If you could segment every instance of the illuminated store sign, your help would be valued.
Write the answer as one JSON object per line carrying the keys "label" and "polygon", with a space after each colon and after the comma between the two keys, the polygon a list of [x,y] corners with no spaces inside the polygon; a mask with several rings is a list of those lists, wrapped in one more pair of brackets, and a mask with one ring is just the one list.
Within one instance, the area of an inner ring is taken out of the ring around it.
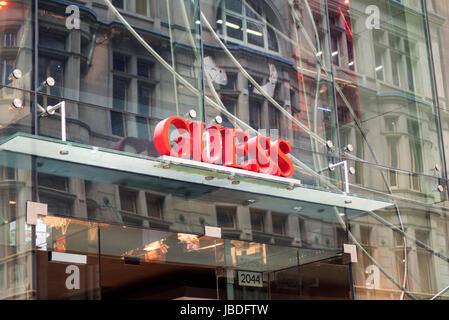
{"label": "illuminated store sign", "polygon": [[[239,129],[227,128],[220,125],[208,126],[204,123],[197,121],[189,121],[177,116],[172,116],[158,123],[154,133],[154,144],[160,155],[184,158],[190,158],[197,161],[213,164],[220,164],[224,166],[231,167],[283,177],[291,177],[294,173],[294,165],[287,155],[291,152],[290,142],[281,139],[271,142],[270,138],[263,135],[259,135],[250,139],[247,132]],[[170,132],[171,126],[176,127],[175,131]]]}

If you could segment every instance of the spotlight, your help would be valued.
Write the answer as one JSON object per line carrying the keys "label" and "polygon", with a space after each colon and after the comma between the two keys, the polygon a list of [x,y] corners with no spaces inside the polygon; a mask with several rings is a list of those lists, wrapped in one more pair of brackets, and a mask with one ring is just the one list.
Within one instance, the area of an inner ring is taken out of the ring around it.
{"label": "spotlight", "polygon": [[21,99],[17,98],[15,98],[12,102],[11,107],[17,109],[23,108],[23,101]]}
{"label": "spotlight", "polygon": [[186,115],[186,117],[190,117],[191,119],[195,119],[197,116],[197,112],[193,109],[191,109]]}
{"label": "spotlight", "polygon": [[219,115],[217,115],[214,119],[215,123],[220,125],[221,123],[222,125],[223,120],[221,116]]}
{"label": "spotlight", "polygon": [[14,69],[12,73],[9,75],[8,80],[19,79],[22,77],[22,71],[19,69]]}
{"label": "spotlight", "polygon": [[332,141],[331,140],[327,140],[329,141],[326,141],[326,145],[328,149],[333,149],[334,145]]}
{"label": "spotlight", "polygon": [[46,82],[44,82],[46,86],[51,87],[53,87],[55,84],[55,79],[51,77],[49,77],[44,81]]}
{"label": "spotlight", "polygon": [[353,145],[349,144],[344,148],[345,151],[352,152],[354,151],[354,149]]}

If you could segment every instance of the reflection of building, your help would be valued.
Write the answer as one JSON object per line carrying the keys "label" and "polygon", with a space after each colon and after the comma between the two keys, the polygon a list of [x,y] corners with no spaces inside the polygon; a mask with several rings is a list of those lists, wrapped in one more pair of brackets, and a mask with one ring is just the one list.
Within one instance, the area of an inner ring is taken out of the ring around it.
{"label": "reflection of building", "polygon": [[[128,155],[119,170],[108,155],[93,166],[73,165],[72,148],[65,162],[50,153],[34,158],[12,151],[1,151],[3,224],[0,275],[0,297],[32,298],[31,256],[13,257],[32,248],[32,230],[24,222],[26,201],[31,200],[48,204],[48,215],[68,218],[63,225],[38,225],[43,250],[87,254],[88,263],[82,271],[88,294],[64,293],[79,298],[97,298],[103,280],[116,290],[137,279],[115,283],[114,272],[124,272],[120,266],[151,261],[156,274],[160,263],[183,265],[167,277],[183,272],[212,275],[222,293],[218,298],[268,298],[267,283],[272,283],[272,297],[321,297],[327,289],[329,297],[347,297],[349,280],[334,284],[327,274],[348,276],[349,268],[341,246],[349,240],[337,217],[346,218],[342,203],[329,204],[312,193],[311,199],[300,199],[285,193],[267,194],[279,185],[243,178],[234,185],[225,174],[171,165],[167,170],[179,170],[180,179],[162,178],[131,167],[136,159],[153,159],[159,156],[152,142],[155,127],[159,121],[173,115],[184,117],[192,109],[197,111],[198,119],[210,124],[218,114],[223,118],[222,126],[242,129],[254,136],[255,131],[290,141],[296,166],[295,179],[300,179],[305,186],[336,192],[343,187],[338,174],[321,170],[340,156],[357,169],[351,180],[351,191],[370,199],[396,200],[396,207],[387,206],[374,212],[383,218],[442,255],[448,256],[447,191],[436,188],[447,185],[443,143],[447,139],[444,64],[445,43],[438,34],[446,27],[446,18],[437,15],[429,0],[429,15],[412,1],[380,1],[381,29],[366,29],[366,1],[299,1],[271,1],[209,0],[200,2],[204,16],[200,20],[198,2],[179,0],[110,1],[150,47],[170,66],[165,66],[130,33],[104,1],[88,1],[80,9],[80,29],[66,29],[66,6],[57,1],[39,1],[39,20],[35,23],[30,16],[31,1],[11,1],[0,13],[10,18],[0,19],[1,95],[1,138],[8,139],[18,132],[59,140],[61,113],[33,119],[33,90],[48,77],[53,77],[56,85],[41,87],[35,101],[44,108],[65,99],[67,106],[67,137],[70,142],[104,149],[92,149],[92,156],[105,149],[112,155]],[[353,235],[375,260],[401,287],[407,273],[406,289],[418,298],[429,298],[449,285],[449,269],[447,262],[386,226],[359,208],[347,214]],[[352,266],[356,298],[401,298],[401,289],[386,277],[359,248],[358,262]],[[50,277],[55,267],[40,257],[38,298],[51,297],[50,286],[57,286],[58,277]],[[239,271],[263,272],[263,289],[240,286],[237,277]],[[221,227],[222,239],[212,240],[203,236],[205,226]],[[101,270],[107,279],[98,278],[94,256],[106,258]],[[7,79],[14,68],[20,68],[24,76],[18,80]],[[24,109],[8,108],[17,96],[24,101]],[[313,262],[328,258],[333,261],[320,270]],[[430,53],[426,21],[431,25],[432,57]],[[433,74],[437,82],[439,105],[434,98]],[[196,183],[195,176],[203,174],[212,181]],[[179,234],[195,235],[195,241],[180,240]],[[33,44],[33,31],[38,25],[39,43]],[[336,147],[328,150],[324,142],[331,140]],[[355,150],[340,153],[350,143]],[[176,255],[184,243],[186,255]],[[151,278],[152,268],[141,276]],[[37,47],[38,63],[32,59]],[[33,83],[33,71],[37,76],[37,84]],[[179,73],[176,79],[170,68]]]}

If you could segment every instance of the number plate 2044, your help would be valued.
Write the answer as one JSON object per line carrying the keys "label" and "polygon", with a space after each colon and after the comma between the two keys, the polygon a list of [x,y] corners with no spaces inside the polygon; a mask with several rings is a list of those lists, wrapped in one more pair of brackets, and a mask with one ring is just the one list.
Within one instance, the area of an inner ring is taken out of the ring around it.
{"label": "number plate 2044", "polygon": [[263,280],[262,273],[254,272],[238,271],[238,285],[241,286],[259,287],[263,287]]}

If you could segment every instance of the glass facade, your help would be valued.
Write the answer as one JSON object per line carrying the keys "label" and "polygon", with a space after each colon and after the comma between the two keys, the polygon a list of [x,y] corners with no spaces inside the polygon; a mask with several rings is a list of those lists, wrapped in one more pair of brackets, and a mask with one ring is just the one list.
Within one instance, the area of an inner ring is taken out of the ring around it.
{"label": "glass facade", "polygon": [[[264,299],[447,299],[449,295],[449,218],[448,185],[449,123],[449,43],[444,34],[449,28],[449,0],[384,0],[372,2],[361,0],[142,0],[46,1],[16,0],[0,2],[0,272],[0,299]],[[162,155],[156,138],[163,120],[175,116],[188,132],[180,132],[180,125],[168,126],[166,143],[185,158]],[[287,174],[269,160],[280,150],[288,156],[284,163],[294,165],[294,174]],[[47,205],[34,224],[29,219],[35,203]],[[228,143],[235,149],[231,164],[214,146],[227,150]],[[194,134],[194,120],[204,123],[204,133]],[[209,226],[220,234],[211,236]],[[197,153],[195,145],[205,146]]]}

